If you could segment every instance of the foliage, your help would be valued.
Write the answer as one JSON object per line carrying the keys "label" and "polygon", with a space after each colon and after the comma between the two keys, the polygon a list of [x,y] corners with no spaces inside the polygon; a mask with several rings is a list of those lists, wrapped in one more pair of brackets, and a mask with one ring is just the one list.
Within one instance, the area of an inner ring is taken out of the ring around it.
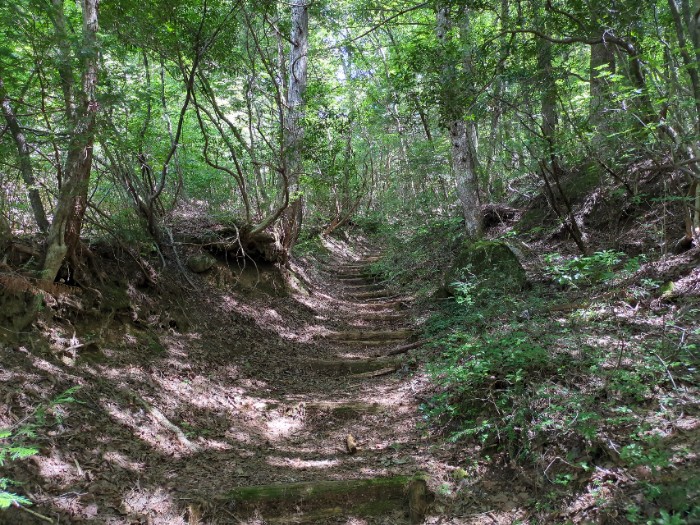
{"label": "foliage", "polygon": [[[19,461],[40,453],[37,447],[27,443],[28,440],[35,440],[38,436],[38,431],[48,426],[47,416],[51,416],[54,424],[60,424],[65,417],[63,405],[80,402],[73,395],[81,388],[77,386],[68,389],[45,404],[38,406],[33,412],[12,428],[0,429],[0,467],[5,465],[6,461]],[[20,484],[9,478],[0,478],[0,510],[4,510],[12,506],[23,505],[27,506],[32,504],[30,500],[11,491]]]}
{"label": "foliage", "polygon": [[[433,339],[420,360],[424,360],[433,385],[433,395],[420,405],[426,427],[465,447],[476,446],[489,462],[497,455],[539,472],[541,479],[557,493],[578,491],[587,480],[594,484],[597,469],[611,461],[623,469],[648,468],[653,479],[664,479],[683,456],[670,443],[663,426],[683,413],[685,402],[679,383],[692,384],[696,375],[693,352],[696,342],[683,335],[678,347],[656,338],[633,338],[634,327],[609,318],[603,303],[594,302],[555,313],[566,297],[540,283],[518,294],[506,293],[466,270],[456,286],[456,297],[445,301],[423,303],[432,310],[424,325],[424,335]],[[454,254],[464,242],[457,219],[431,221],[414,228],[383,227],[384,235],[395,234],[399,239],[382,239],[389,256],[374,267],[386,278],[401,281],[403,268],[410,268],[414,289],[429,290],[440,284],[441,274],[434,260],[446,261],[437,254]],[[634,276],[645,257],[628,257],[620,252],[610,250],[567,260],[557,254],[549,255],[547,271],[556,283],[572,288],[587,286],[621,287],[631,294],[648,296],[658,288],[658,281]],[[638,524],[684,519],[692,508],[687,496],[666,500],[650,494],[646,499],[658,513],[645,509]],[[673,491],[680,487],[671,483],[662,490]],[[679,333],[692,334],[684,327]]]}
{"label": "foliage", "polygon": [[617,270],[621,270],[627,275],[637,270],[643,257],[630,258],[621,268],[621,264],[627,256],[623,253],[610,250],[597,252],[590,256],[579,256],[567,259],[558,254],[548,254],[544,257],[546,262],[545,271],[554,281],[563,286],[576,287],[583,284],[589,285],[609,281],[618,276]]}

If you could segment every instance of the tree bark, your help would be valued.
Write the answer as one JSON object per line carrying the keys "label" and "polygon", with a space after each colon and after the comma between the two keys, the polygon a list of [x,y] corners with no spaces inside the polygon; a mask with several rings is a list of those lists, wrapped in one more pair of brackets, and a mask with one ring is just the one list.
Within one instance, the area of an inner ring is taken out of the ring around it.
{"label": "tree bark", "polygon": [[[80,243],[80,235],[87,202],[87,195],[92,162],[97,109],[96,93],[98,66],[98,45],[97,41],[98,21],[98,0],[82,0],[83,33],[82,52],[82,78],[79,104],[67,99],[68,108],[75,106],[75,110],[64,171],[64,180],[60,189],[53,222],[49,231],[47,251],[42,273],[43,279],[54,280],[67,257],[75,267],[77,249]],[[58,39],[67,37],[61,28],[65,29],[62,1],[54,0],[54,5],[58,8],[56,12],[56,27]],[[64,64],[68,57],[63,56],[64,47],[61,42],[61,63]],[[69,86],[64,86],[64,93],[73,93]],[[69,82],[68,76],[61,73],[62,81]],[[70,76],[71,86],[73,76],[72,71]]]}
{"label": "tree bark", "polygon": [[284,169],[286,173],[286,182],[289,194],[289,205],[282,215],[281,220],[282,233],[281,240],[284,262],[288,259],[292,248],[299,236],[303,215],[303,197],[300,193],[300,178],[303,168],[302,164],[301,145],[304,135],[303,119],[304,115],[304,98],[307,82],[308,28],[308,5],[306,0],[294,0],[291,9],[292,26],[291,31],[291,46],[289,64],[289,75],[287,97],[287,115],[285,119],[283,145]]}
{"label": "tree bark", "polygon": [[[452,169],[455,180],[457,192],[465,222],[466,233],[469,238],[476,239],[482,235],[482,221],[476,159],[477,133],[476,124],[473,119],[465,119],[462,103],[456,95],[464,86],[459,85],[456,65],[447,60],[443,66],[443,85],[442,108],[446,126],[450,134]],[[470,31],[468,7],[464,6],[460,12],[460,31],[462,43],[463,65],[466,76],[471,76],[472,68],[472,58],[468,40]],[[446,49],[450,43],[448,33],[451,28],[450,9],[446,3],[437,8],[437,38]]]}
{"label": "tree bark", "polygon": [[590,104],[589,113],[591,126],[597,133],[604,133],[610,128],[607,124],[608,118],[605,111],[608,91],[608,82],[604,75],[610,74],[615,72],[615,56],[612,44],[600,43],[590,45]]}
{"label": "tree bark", "polygon": [[47,218],[40,194],[36,186],[30,154],[31,152],[28,142],[18,122],[6,91],[2,78],[0,78],[0,102],[2,107],[2,111],[18,151],[18,155],[20,172],[27,188],[30,203],[37,225],[42,233],[47,232],[50,226]]}
{"label": "tree bark", "polygon": [[[552,48],[553,44],[548,40],[540,38],[537,42],[537,57],[541,94],[541,129],[545,150],[544,154],[545,158],[542,163],[542,175],[547,190],[550,194],[551,204],[566,229],[571,235],[577,246],[584,255],[590,255],[591,251],[585,235],[579,226],[571,204],[560,183],[563,170],[556,150],[558,120],[557,105],[558,97],[555,73],[553,65]],[[533,4],[536,20],[541,19],[540,25],[545,25],[542,16],[542,6],[539,0],[535,0]],[[556,203],[557,196],[552,189],[557,189],[566,208],[566,214],[562,213]],[[548,178],[553,178],[553,184]]]}

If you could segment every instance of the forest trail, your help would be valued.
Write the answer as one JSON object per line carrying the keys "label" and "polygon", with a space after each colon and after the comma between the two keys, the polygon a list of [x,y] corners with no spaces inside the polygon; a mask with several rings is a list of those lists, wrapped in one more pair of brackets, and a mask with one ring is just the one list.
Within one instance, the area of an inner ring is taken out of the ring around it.
{"label": "forest trail", "polygon": [[[74,401],[47,410],[50,416],[33,442],[42,452],[26,461],[6,463],[6,475],[20,482],[35,511],[59,523],[203,525],[215,524],[314,523],[386,524],[420,522],[426,505],[432,498],[425,481],[441,469],[421,434],[417,399],[428,384],[405,353],[416,345],[409,297],[396,296],[370,276],[368,268],[377,255],[356,255],[347,244],[331,241],[325,258],[294,261],[291,277],[298,285],[292,293],[281,292],[277,270],[219,260],[211,272],[191,276],[197,288],[188,290],[181,275],[173,272],[157,287],[139,288],[122,281],[115,266],[113,288],[102,289],[101,310],[88,315],[71,303],[57,309],[46,339],[3,347],[5,426],[10,427],[37,407],[37,399],[53,399],[70,388],[79,387]],[[23,524],[44,523],[27,512],[12,509],[0,515],[0,523]],[[128,268],[118,256],[108,263]]]}
{"label": "forest trail", "polygon": [[[326,305],[318,312],[331,323],[313,339],[325,347],[326,355],[319,358],[316,344],[309,345],[307,354],[299,356],[302,366],[320,379],[318,383],[300,375],[296,394],[282,396],[279,401],[285,413],[301,421],[296,431],[289,433],[285,439],[269,443],[267,453],[280,467],[280,479],[274,483],[254,486],[242,485],[231,490],[229,497],[240,516],[251,515],[247,523],[422,523],[428,505],[432,499],[415,453],[415,418],[417,408],[411,395],[406,390],[406,370],[401,355],[413,333],[406,309],[411,299],[393,295],[380,283],[375,283],[369,266],[380,258],[378,254],[368,254],[353,258],[334,259],[324,265],[323,271],[329,287],[322,293]],[[311,479],[296,482],[295,470],[313,472]]]}

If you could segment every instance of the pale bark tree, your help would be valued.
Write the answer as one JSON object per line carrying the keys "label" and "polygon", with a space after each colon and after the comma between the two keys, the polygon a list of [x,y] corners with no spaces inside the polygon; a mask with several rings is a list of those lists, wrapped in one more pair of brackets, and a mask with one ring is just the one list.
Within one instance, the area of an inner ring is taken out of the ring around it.
{"label": "pale bark tree", "polygon": [[304,116],[304,98],[307,82],[308,42],[309,35],[308,30],[309,18],[307,0],[294,0],[291,7],[291,47],[288,66],[289,74],[286,102],[287,112],[284,125],[283,150],[283,169],[286,175],[286,183],[289,194],[289,205],[281,217],[281,241],[285,262],[299,236],[303,215],[303,197],[300,191],[300,180],[303,168],[301,147],[304,136],[303,120]]}
{"label": "pale bark tree", "polygon": [[[482,230],[482,217],[478,183],[476,150],[477,146],[477,129],[474,119],[465,117],[462,98],[456,95],[469,86],[460,85],[457,66],[447,59],[443,66],[443,95],[441,100],[443,117],[450,136],[452,171],[455,179],[457,194],[465,221],[466,235],[473,239],[480,237]],[[464,70],[464,77],[471,78],[474,73],[470,40],[470,24],[468,7],[459,7],[458,18],[462,51],[462,66]],[[440,4],[437,11],[437,38],[444,48],[448,48],[449,32],[453,25],[449,4]]]}

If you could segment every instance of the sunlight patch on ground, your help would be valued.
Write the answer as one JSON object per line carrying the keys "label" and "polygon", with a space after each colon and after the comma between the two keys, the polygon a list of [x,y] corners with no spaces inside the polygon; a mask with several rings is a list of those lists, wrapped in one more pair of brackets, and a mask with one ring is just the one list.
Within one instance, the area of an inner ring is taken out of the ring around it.
{"label": "sunlight patch on ground", "polygon": [[27,353],[27,355],[32,361],[32,364],[37,368],[52,375],[54,377],[60,377],[65,372],[60,368],[52,364],[45,360]]}
{"label": "sunlight patch on ground", "polygon": [[327,469],[339,465],[341,462],[337,459],[311,460],[305,460],[297,457],[295,458],[282,458],[274,456],[268,456],[267,463],[272,466],[283,468],[293,468],[301,470],[312,469]]}
{"label": "sunlight patch on ground", "polygon": [[194,378],[185,380],[175,377],[153,377],[152,381],[157,383],[167,395],[177,398],[179,402],[203,409],[217,411],[224,411],[230,415],[238,413],[236,405],[240,403],[242,392],[238,389],[227,388],[201,376],[195,376]]}
{"label": "sunlight patch on ground", "polygon": [[278,440],[289,435],[303,427],[303,421],[297,418],[284,416],[280,416],[272,419],[267,422],[267,438],[271,440]]}
{"label": "sunlight patch on ground", "polygon": [[80,501],[81,497],[86,495],[83,493],[69,492],[50,500],[51,504],[61,510],[71,515],[79,514],[85,518],[92,519],[99,515],[100,509],[96,503],[90,503],[86,505],[85,503]]}
{"label": "sunlight patch on ground", "polygon": [[237,428],[233,427],[226,432],[226,437],[233,440],[243,444],[252,445],[257,442],[252,438],[250,434]]}
{"label": "sunlight patch on ground", "polygon": [[81,473],[76,465],[67,460],[60,457],[60,453],[54,450],[51,456],[34,456],[34,460],[38,466],[40,475],[44,478],[52,480],[59,483],[63,486],[71,483],[75,483],[81,479]]}
{"label": "sunlight patch on ground", "polygon": [[182,452],[182,447],[178,445],[174,445],[175,437],[173,433],[165,429],[142,410],[133,412],[123,408],[111,402],[105,401],[103,405],[107,413],[117,422],[130,429],[135,437],[143,441],[154,449],[159,451],[166,455],[178,455],[178,452]]}
{"label": "sunlight patch on ground", "polygon": [[127,470],[134,472],[141,472],[145,469],[146,463],[134,461],[120,452],[114,451],[108,451],[103,454],[103,458],[108,462],[121,468]]}
{"label": "sunlight patch on ground", "polygon": [[203,447],[209,450],[218,451],[229,451],[233,449],[232,445],[230,443],[208,439],[203,439],[202,442]]}
{"label": "sunlight patch on ground", "polygon": [[133,489],[126,494],[122,501],[122,505],[126,513],[139,516],[147,517],[147,523],[167,525],[185,525],[186,523],[171,495],[159,488],[155,490]]}
{"label": "sunlight patch on ground", "polygon": [[140,381],[144,381],[146,376],[144,370],[139,366],[127,366],[120,368],[115,368],[104,366],[100,366],[99,370],[103,379],[109,379],[117,381],[121,387],[128,387],[124,380],[129,379],[135,379]]}

